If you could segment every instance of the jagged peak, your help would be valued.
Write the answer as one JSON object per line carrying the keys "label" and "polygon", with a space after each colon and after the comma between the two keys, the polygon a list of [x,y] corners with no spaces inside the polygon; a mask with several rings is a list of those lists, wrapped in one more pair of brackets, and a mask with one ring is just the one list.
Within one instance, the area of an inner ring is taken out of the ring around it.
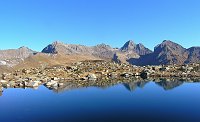
{"label": "jagged peak", "polygon": [[121,50],[133,50],[134,49],[136,45],[135,45],[133,40],[130,40],[126,42],[121,48]]}
{"label": "jagged peak", "polygon": [[185,49],[185,48],[181,46],[181,45],[170,40],[165,40],[160,44],[158,44],[158,45],[154,47],[154,50],[159,47],[162,48],[163,47],[167,47],[165,46],[170,47],[176,47],[177,48],[178,47],[184,49]]}
{"label": "jagged peak", "polygon": [[135,44],[133,40],[130,40],[125,43],[126,44],[132,46],[136,45]]}

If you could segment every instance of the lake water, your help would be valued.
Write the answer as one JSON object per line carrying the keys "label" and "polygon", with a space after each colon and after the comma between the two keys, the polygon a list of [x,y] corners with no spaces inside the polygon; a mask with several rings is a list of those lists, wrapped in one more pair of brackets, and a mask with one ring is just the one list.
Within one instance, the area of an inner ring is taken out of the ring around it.
{"label": "lake water", "polygon": [[200,122],[200,83],[179,82],[163,82],[157,83],[150,81],[143,83],[138,82],[136,83],[134,82],[119,84],[113,86],[101,88],[96,87],[78,88],[71,89],[69,88],[65,88],[59,91],[54,90],[50,90],[44,86],[40,86],[37,90],[29,88],[25,89],[17,88],[13,88],[5,89],[2,96],[0,98],[0,122],[22,122],[39,121],[43,122],[47,121],[49,122],[54,121],[58,122],[67,121],[71,122],[76,121],[102,121],[100,122],[109,121],[123,121],[121,122],[130,121],[165,121],[169,122],[174,121],[183,121]]}

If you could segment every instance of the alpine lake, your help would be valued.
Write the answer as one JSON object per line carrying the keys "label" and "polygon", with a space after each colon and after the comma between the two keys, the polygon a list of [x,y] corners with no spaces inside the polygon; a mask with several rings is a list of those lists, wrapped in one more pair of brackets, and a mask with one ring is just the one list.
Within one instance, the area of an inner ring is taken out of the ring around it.
{"label": "alpine lake", "polygon": [[36,88],[5,88],[1,94],[0,99],[0,122],[71,122],[82,121],[100,122],[113,121],[117,122],[148,121],[156,122],[160,121],[165,122],[200,122],[200,79],[189,81],[183,79],[179,79],[139,80],[140,81],[128,79],[130,80],[115,82],[114,84],[108,83],[97,85],[92,81],[88,81],[87,85],[82,85],[72,82],[67,82],[61,87],[49,88],[44,85],[41,85]]}

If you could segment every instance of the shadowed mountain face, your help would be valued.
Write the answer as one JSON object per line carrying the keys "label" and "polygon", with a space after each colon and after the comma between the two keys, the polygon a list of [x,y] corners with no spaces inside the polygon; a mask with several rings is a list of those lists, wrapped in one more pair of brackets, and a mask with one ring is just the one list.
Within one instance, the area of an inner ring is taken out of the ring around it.
{"label": "shadowed mountain face", "polygon": [[154,52],[154,59],[155,57],[157,61],[155,62],[158,64],[183,64],[187,58],[187,54],[186,49],[182,47],[182,46],[171,41],[166,40],[162,42],[162,43],[155,47]]}
{"label": "shadowed mountain face", "polygon": [[184,62],[187,63],[193,63],[200,62],[200,47],[192,47],[188,49],[187,48],[188,57],[186,61]]}
{"label": "shadowed mountain face", "polygon": [[163,65],[170,64],[181,64],[194,63],[198,63],[200,60],[200,47],[192,47],[188,49],[183,48],[182,46],[178,44],[168,40],[164,40],[161,44],[157,45],[154,49],[154,52],[141,56],[138,59],[134,58],[130,58],[128,61],[129,63],[137,65],[158,65],[165,64]]}

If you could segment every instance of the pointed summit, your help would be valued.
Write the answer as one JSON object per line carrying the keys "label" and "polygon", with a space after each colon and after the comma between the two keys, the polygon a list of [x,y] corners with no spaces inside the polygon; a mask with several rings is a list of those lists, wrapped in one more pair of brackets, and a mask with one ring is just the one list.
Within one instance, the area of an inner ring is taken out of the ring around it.
{"label": "pointed summit", "polygon": [[132,40],[130,40],[126,42],[123,46],[122,48],[121,46],[121,51],[129,51],[134,50],[134,49],[136,46]]}
{"label": "pointed summit", "polygon": [[37,52],[30,49],[27,47],[23,46],[17,49],[12,49],[4,50],[0,50],[0,60],[2,60],[9,59],[7,60],[14,59],[24,59],[28,57],[37,53]]}
{"label": "pointed summit", "polygon": [[157,45],[154,49],[155,59],[157,59],[157,64],[183,64],[187,58],[186,49],[180,45],[172,41],[168,40],[164,40],[161,44]]}
{"label": "pointed summit", "polygon": [[51,44],[50,44],[41,51],[44,53],[51,53],[56,54],[57,53],[61,53],[65,52],[65,44],[63,42],[57,41],[55,41]]}
{"label": "pointed summit", "polygon": [[185,50],[185,48],[178,44],[172,41],[168,40],[164,40],[161,44],[157,45],[154,49],[154,52],[160,52],[160,50],[171,51],[172,52],[183,53]]}
{"label": "pointed summit", "polygon": [[142,44],[141,43],[137,44],[136,44],[131,40],[130,40],[126,42],[120,50],[123,52],[131,52],[132,51],[138,54],[139,55],[145,55],[153,52],[147,48]]}

